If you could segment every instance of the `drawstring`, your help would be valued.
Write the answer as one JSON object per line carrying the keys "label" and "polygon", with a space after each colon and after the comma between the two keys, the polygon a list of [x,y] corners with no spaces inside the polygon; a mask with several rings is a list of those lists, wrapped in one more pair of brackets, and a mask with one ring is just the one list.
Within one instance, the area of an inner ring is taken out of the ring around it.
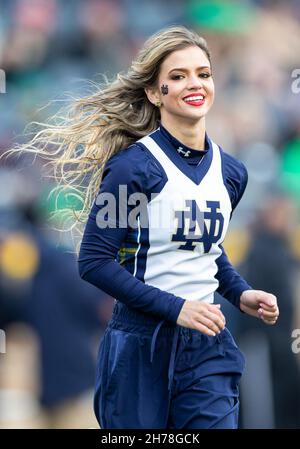
{"label": "drawstring", "polygon": [[156,327],[152,337],[151,346],[151,355],[150,360],[151,364],[153,362],[153,358],[154,354],[155,346],[157,335],[161,327],[164,322],[164,320],[161,320]]}
{"label": "drawstring", "polygon": [[[175,356],[179,333],[179,326],[176,326],[174,333],[170,358],[168,373],[168,380],[169,378],[168,387],[168,391],[169,389],[170,391],[174,373]],[[161,320],[158,324],[155,329],[152,337],[151,346],[151,352],[150,361],[152,364],[153,360],[155,348],[155,345],[158,333],[161,327],[165,320]]]}
{"label": "drawstring", "polygon": [[177,344],[179,333],[179,329],[178,325],[175,329],[174,335],[173,338],[172,347],[169,365],[168,378],[169,379],[168,390],[170,390],[173,379],[174,371],[175,357]]}

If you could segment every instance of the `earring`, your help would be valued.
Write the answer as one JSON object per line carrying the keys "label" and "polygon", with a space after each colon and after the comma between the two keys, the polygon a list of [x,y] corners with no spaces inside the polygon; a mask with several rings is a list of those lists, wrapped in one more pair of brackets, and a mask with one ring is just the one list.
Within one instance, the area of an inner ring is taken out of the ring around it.
{"label": "earring", "polygon": [[160,105],[162,105],[160,100],[158,100],[157,102],[156,100],[155,106],[159,108],[162,106]]}

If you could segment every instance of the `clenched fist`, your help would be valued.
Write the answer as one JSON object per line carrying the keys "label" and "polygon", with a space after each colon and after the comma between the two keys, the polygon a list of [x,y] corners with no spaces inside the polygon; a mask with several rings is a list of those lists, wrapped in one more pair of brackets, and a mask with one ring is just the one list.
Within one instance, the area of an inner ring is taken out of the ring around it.
{"label": "clenched fist", "polygon": [[278,318],[279,314],[279,309],[277,305],[277,299],[273,294],[269,293],[259,290],[247,290],[242,293],[240,300],[240,309],[244,312],[252,316],[259,318],[263,320],[265,324],[271,325],[275,324]]}

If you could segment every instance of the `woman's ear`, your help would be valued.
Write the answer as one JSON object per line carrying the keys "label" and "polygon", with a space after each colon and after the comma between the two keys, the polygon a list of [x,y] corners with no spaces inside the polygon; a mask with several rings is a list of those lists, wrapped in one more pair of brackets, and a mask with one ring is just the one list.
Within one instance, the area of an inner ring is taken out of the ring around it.
{"label": "woman's ear", "polygon": [[149,101],[154,105],[156,105],[160,100],[158,93],[156,89],[152,87],[145,87],[144,90],[146,94]]}

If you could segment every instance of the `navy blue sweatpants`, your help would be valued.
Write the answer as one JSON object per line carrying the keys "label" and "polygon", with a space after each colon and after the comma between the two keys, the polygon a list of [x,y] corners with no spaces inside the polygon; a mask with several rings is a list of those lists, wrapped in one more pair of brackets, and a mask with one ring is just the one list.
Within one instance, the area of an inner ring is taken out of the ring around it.
{"label": "navy blue sweatpants", "polygon": [[146,428],[177,429],[237,428],[239,403],[238,395],[239,391],[238,384],[244,368],[245,359],[227,328],[215,337],[208,336],[198,331],[185,328],[166,321],[160,321],[150,316],[130,309],[117,301],[112,317],[104,334],[99,348],[94,408],[100,427],[104,429]]}

